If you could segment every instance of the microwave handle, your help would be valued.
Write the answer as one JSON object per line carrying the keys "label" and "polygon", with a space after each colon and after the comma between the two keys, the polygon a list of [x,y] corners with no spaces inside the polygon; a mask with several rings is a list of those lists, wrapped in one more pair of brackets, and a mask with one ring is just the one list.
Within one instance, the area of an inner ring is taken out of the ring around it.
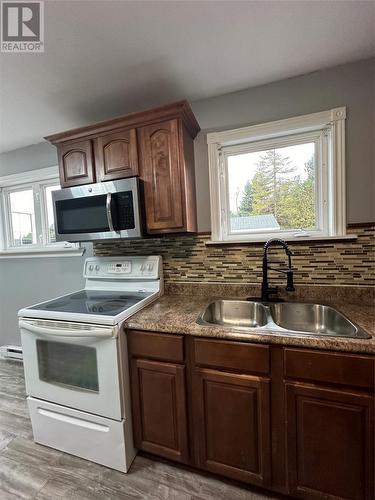
{"label": "microwave handle", "polygon": [[107,193],[106,204],[106,212],[108,224],[110,231],[115,232],[115,230],[113,224],[112,214],[111,210],[112,198],[112,193]]}
{"label": "microwave handle", "polygon": [[71,337],[87,338],[94,337],[112,337],[113,333],[112,329],[108,329],[94,330],[71,330],[47,328],[34,325],[24,321],[20,320],[19,323],[19,327],[27,331],[38,334],[47,336],[62,337],[68,338]]}

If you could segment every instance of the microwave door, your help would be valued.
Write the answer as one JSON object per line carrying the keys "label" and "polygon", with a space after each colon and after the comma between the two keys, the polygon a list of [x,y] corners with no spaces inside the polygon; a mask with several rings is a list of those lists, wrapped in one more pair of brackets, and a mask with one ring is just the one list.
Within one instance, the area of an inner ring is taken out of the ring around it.
{"label": "microwave door", "polygon": [[57,239],[61,241],[82,241],[91,234],[97,234],[110,232],[110,228],[107,215],[107,193],[95,196],[58,200],[55,202],[56,224],[57,229],[56,234]]}
{"label": "microwave door", "polygon": [[53,200],[55,220],[56,236],[56,241],[92,241],[113,238],[138,238],[142,236],[141,225],[138,181],[135,177],[118,181],[108,182],[63,189],[53,193]]}

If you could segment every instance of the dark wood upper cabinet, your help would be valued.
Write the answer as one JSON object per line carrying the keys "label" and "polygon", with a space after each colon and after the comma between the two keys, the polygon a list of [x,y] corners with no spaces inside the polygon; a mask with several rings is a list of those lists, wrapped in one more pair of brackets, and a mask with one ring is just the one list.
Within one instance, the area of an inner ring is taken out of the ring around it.
{"label": "dark wood upper cabinet", "polygon": [[90,140],[84,140],[77,142],[71,142],[60,144],[57,146],[60,180],[61,187],[69,187],[77,185],[87,184],[95,182],[95,171],[92,144]]}
{"label": "dark wood upper cabinet", "polygon": [[140,156],[140,175],[144,183],[145,208],[146,212],[146,229],[149,234],[162,233],[197,232],[193,137],[181,118],[166,121],[138,128],[138,140]]}
{"label": "dark wood upper cabinet", "polygon": [[177,120],[171,120],[138,129],[141,161],[141,174],[144,184],[145,206],[148,232],[162,232],[166,230],[179,231],[188,230],[184,226],[184,193],[182,184],[183,170],[183,164],[179,156],[179,137]]}
{"label": "dark wood upper cabinet", "polygon": [[196,211],[194,157],[193,141],[200,129],[189,105],[185,100],[175,103],[88,126],[49,136],[44,139],[57,146],[61,186],[68,187],[95,182],[106,181],[139,175],[144,184],[145,225],[147,234],[197,232]]}
{"label": "dark wood upper cabinet", "polygon": [[105,135],[99,137],[94,140],[96,159],[96,176],[98,181],[102,181],[111,180],[134,176],[138,176],[138,158],[136,133],[136,129],[128,129]]}

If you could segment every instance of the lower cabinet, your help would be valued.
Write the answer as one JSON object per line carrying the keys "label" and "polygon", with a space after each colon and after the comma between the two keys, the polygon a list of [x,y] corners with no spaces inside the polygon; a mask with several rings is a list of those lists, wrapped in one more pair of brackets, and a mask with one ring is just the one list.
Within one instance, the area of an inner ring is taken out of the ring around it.
{"label": "lower cabinet", "polygon": [[374,410],[375,356],[293,348],[286,347],[284,351],[284,356],[286,435],[289,493],[298,498],[318,499],[335,498],[357,500],[369,500],[374,498]]}
{"label": "lower cabinet", "polygon": [[230,478],[263,487],[298,498],[319,499],[374,500],[374,403],[375,357],[316,350],[291,348],[150,332],[128,331],[127,335],[130,360],[134,435],[136,448]]}
{"label": "lower cabinet", "polygon": [[187,462],[188,456],[187,420],[186,398],[185,367],[175,364],[138,359],[133,359],[131,364],[133,403],[135,446],[146,451],[153,453],[181,462]]}
{"label": "lower cabinet", "polygon": [[374,441],[373,428],[374,422],[373,415],[374,399],[368,394],[323,388],[300,384],[286,383],[287,406],[287,440],[289,471],[289,483],[290,493],[301,498],[324,498],[367,499],[373,498],[372,482]]}
{"label": "lower cabinet", "polygon": [[135,446],[140,449],[178,462],[187,463],[189,459],[188,426],[186,395],[186,369],[184,361],[183,336],[161,334],[138,331],[127,331],[128,349],[130,357],[130,370],[132,401],[133,423]]}
{"label": "lower cabinet", "polygon": [[248,375],[235,374],[205,369],[195,369],[193,377],[193,398],[195,441],[198,452],[198,466],[206,470],[239,480],[261,485],[268,485],[270,478],[270,439],[269,382],[261,378]]}

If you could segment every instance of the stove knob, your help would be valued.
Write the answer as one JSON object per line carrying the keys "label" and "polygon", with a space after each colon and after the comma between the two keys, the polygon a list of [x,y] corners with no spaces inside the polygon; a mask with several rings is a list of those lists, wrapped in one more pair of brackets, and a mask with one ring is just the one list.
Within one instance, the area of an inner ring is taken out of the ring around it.
{"label": "stove knob", "polygon": [[151,271],[153,270],[153,265],[154,264],[150,263],[148,265],[148,270]]}
{"label": "stove knob", "polygon": [[145,270],[145,265],[143,264],[140,265],[140,270],[143,271]]}
{"label": "stove knob", "polygon": [[89,265],[89,271],[93,271],[94,267],[93,265]]}
{"label": "stove knob", "polygon": [[96,265],[95,268],[96,271],[99,271],[100,270],[100,266],[98,265]]}

